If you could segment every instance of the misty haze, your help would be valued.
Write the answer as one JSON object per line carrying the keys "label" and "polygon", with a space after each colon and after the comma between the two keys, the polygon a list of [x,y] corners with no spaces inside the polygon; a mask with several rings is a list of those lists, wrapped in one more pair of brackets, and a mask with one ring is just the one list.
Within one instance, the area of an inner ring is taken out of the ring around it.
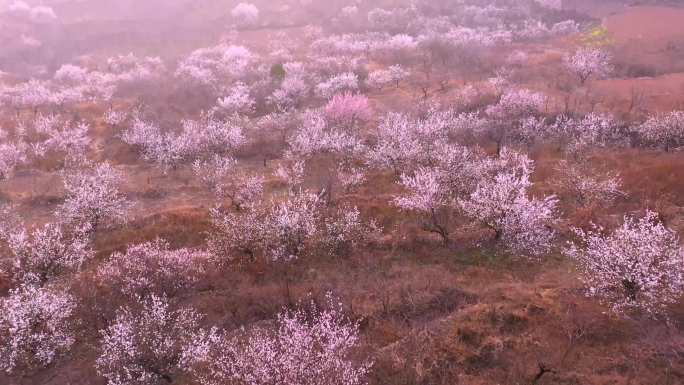
{"label": "misty haze", "polygon": [[684,2],[675,0],[0,0],[0,385],[684,385],[684,173]]}

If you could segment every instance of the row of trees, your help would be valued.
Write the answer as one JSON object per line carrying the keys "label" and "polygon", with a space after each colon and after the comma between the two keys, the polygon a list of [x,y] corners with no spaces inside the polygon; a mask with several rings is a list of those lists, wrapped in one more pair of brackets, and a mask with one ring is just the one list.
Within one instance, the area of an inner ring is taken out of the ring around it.
{"label": "row of trees", "polygon": [[[339,313],[318,313],[312,320],[301,313],[284,313],[278,318],[279,332],[230,337],[217,329],[197,333],[199,316],[188,308],[175,310],[164,296],[179,293],[201,281],[206,264],[218,255],[244,255],[285,261],[300,257],[315,244],[321,230],[324,234],[319,242],[332,254],[363,241],[369,234],[356,209],[342,209],[339,214],[328,216],[321,206],[320,197],[295,189],[302,176],[290,176],[291,193],[285,201],[259,202],[254,195],[229,209],[216,208],[214,215],[218,230],[210,243],[212,252],[186,249],[172,250],[163,240],[131,247],[124,253],[114,253],[98,271],[98,280],[117,290],[117,296],[130,298],[135,304],[119,310],[113,323],[103,330],[103,346],[96,367],[110,382],[126,384],[142,381],[162,381],[186,372],[209,384],[229,377],[257,384],[268,383],[269,378],[302,378],[312,374],[304,368],[327,368],[324,372],[335,383],[349,378],[362,382],[369,367],[355,365],[344,359],[355,344],[345,335],[358,333]],[[126,205],[117,192],[117,175],[107,163],[65,177],[68,198],[59,210],[63,223],[49,225],[30,233],[18,225],[5,227],[2,234],[14,256],[3,270],[17,285],[3,300],[0,330],[4,351],[3,370],[10,372],[23,372],[48,365],[75,344],[78,324],[73,317],[79,301],[58,286],[55,278],[76,270],[93,255],[88,236],[106,220],[120,218]],[[494,231],[494,238],[512,251],[540,255],[548,251],[553,232],[548,225],[556,219],[555,198],[534,199],[528,197],[533,162],[526,156],[504,148],[497,158],[479,155],[466,148],[450,147],[435,151],[435,158],[443,161],[402,172],[400,183],[406,191],[393,201],[400,208],[425,213],[426,227],[449,239],[441,220],[458,210]],[[640,219],[626,217],[623,226],[610,233],[599,228],[589,231],[575,230],[577,238],[564,252],[579,262],[589,293],[607,301],[618,313],[636,308],[663,315],[669,305],[678,300],[684,286],[683,252],[677,235],[662,224],[652,211]],[[292,362],[291,349],[298,349],[297,362]],[[334,341],[339,338],[349,344],[340,345]],[[456,187],[465,194],[453,195]]]}

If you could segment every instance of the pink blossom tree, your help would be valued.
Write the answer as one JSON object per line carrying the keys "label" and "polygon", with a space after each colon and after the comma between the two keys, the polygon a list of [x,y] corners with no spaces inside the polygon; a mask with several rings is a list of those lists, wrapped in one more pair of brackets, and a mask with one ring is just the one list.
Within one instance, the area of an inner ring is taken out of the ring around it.
{"label": "pink blossom tree", "polygon": [[199,315],[191,309],[173,309],[166,298],[154,296],[138,301],[134,307],[123,308],[118,311],[114,320],[107,328],[101,331],[102,338],[99,355],[96,360],[95,366],[99,374],[106,378],[109,385],[124,385],[159,384],[170,383],[180,371],[180,359],[185,346],[191,341],[193,331],[198,330]]}
{"label": "pink blossom tree", "polygon": [[99,267],[97,273],[98,280],[108,287],[126,297],[131,298],[142,298],[151,294],[174,296],[182,290],[186,290],[199,282],[204,275],[206,266],[212,256],[209,252],[184,248],[173,250],[165,240],[157,239],[155,241],[129,246],[125,253],[116,252],[111,255],[108,261]]}
{"label": "pink blossom tree", "polygon": [[629,310],[642,310],[653,315],[662,315],[666,310],[667,306],[677,301],[684,291],[684,254],[676,233],[663,225],[655,212],[647,211],[645,216],[639,219],[625,216],[623,225],[609,234],[599,227],[587,231],[575,229],[578,240],[567,248],[566,254],[578,261],[582,270],[584,283],[590,296],[595,296],[608,303],[615,312],[623,313]]}
{"label": "pink blossom tree", "polygon": [[75,324],[74,313],[77,303],[71,295],[57,290],[45,287],[41,288],[33,285],[27,285],[11,291],[7,297],[0,298],[0,369],[9,374],[26,374],[47,366],[55,361],[62,355],[69,351],[75,341],[74,328]]}
{"label": "pink blossom tree", "polygon": [[312,385],[324,383],[334,385],[361,385],[366,384],[372,362],[368,361],[359,362],[351,356],[359,344],[358,323],[350,320],[343,313],[340,303],[335,303],[329,295],[327,309],[319,311],[312,303],[311,310],[284,311],[278,315],[275,330],[258,329],[232,338],[215,328],[198,334],[183,354],[183,364],[192,375],[203,385],[219,385],[227,381],[252,385],[264,385],[278,383],[297,385]]}
{"label": "pink blossom tree", "polygon": [[358,125],[370,120],[372,116],[372,111],[369,105],[367,96],[361,95],[356,95],[349,93],[335,95],[325,106],[325,114],[327,121],[335,125],[338,125],[348,130],[351,130],[358,127]]}

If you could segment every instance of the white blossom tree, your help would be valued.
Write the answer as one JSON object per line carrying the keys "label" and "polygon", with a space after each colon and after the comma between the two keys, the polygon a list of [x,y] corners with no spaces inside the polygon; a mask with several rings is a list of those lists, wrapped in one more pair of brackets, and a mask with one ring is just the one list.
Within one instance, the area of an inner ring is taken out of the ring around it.
{"label": "white blossom tree", "polygon": [[387,86],[389,84],[394,84],[399,89],[399,83],[411,76],[411,72],[398,64],[394,64],[386,69],[382,69],[373,71],[368,74],[368,78],[366,78],[366,85],[372,88],[376,88],[380,90]]}
{"label": "white blossom tree", "polygon": [[326,217],[323,224],[321,243],[324,251],[331,256],[347,255],[358,247],[366,244],[375,237],[379,236],[382,230],[380,226],[373,220],[367,223],[362,220],[360,210],[356,207],[342,206],[334,213]]}
{"label": "white blossom tree", "polygon": [[211,211],[211,218],[212,228],[209,233],[208,240],[208,247],[216,256],[230,260],[237,259],[252,262],[264,254],[268,228],[268,213],[263,206],[254,204],[246,210],[235,212],[225,212],[216,208]]}
{"label": "white blossom tree", "polygon": [[335,75],[320,83],[316,87],[316,95],[322,98],[330,98],[336,94],[348,91],[352,92],[358,90],[359,86],[358,81],[358,77],[355,73],[347,72]]}
{"label": "white blossom tree", "polygon": [[391,168],[398,174],[405,171],[410,171],[420,166],[429,166],[435,164],[440,150],[447,141],[452,117],[449,113],[431,109],[423,116],[415,118],[403,113],[390,113],[383,117],[377,129],[377,143],[367,154],[369,165],[380,168]]}
{"label": "white blossom tree", "polygon": [[125,253],[115,252],[110,256],[108,261],[99,267],[97,273],[98,280],[108,287],[128,298],[141,298],[151,295],[165,295],[172,296],[197,284],[202,278],[206,270],[206,266],[212,255],[207,252],[185,248],[172,250],[167,241],[157,239],[155,241],[129,246]]}
{"label": "white blossom tree", "polygon": [[103,115],[103,119],[109,126],[113,127],[117,127],[124,123],[128,117],[127,113],[123,111],[116,110],[110,107],[111,108],[107,109]]}
{"label": "white blossom tree", "polygon": [[324,185],[320,187],[325,193],[328,202],[333,201],[333,194],[339,184],[343,184],[342,179],[345,179],[345,188],[350,188],[355,183],[360,183],[359,178],[363,178],[363,170],[359,165],[363,163],[366,148],[357,129],[346,125],[336,124],[327,120],[325,115],[318,111],[306,111],[301,118],[301,123],[287,141],[288,147],[285,154],[285,161],[278,173],[289,184],[291,188],[300,184],[307,161],[324,154],[331,159],[331,163],[337,166],[337,173],[331,170],[327,178],[323,181]]}
{"label": "white blossom tree", "polygon": [[184,149],[181,142],[175,140],[176,138],[172,135],[162,133],[161,129],[154,123],[135,118],[130,127],[122,133],[122,140],[128,144],[134,146],[139,149],[144,159],[159,164],[163,170],[174,167],[184,159]]}
{"label": "white blossom tree", "polygon": [[180,62],[175,72],[175,76],[192,84],[208,88],[213,94],[218,95],[222,94],[224,84],[232,84],[238,81],[244,81],[255,73],[255,65],[258,57],[246,47],[240,45],[220,44],[215,46],[202,48],[195,50]]}
{"label": "white blossom tree", "polygon": [[289,261],[299,258],[310,248],[320,230],[319,226],[322,202],[319,195],[305,192],[299,192],[292,195],[285,201],[276,203],[272,208],[267,219],[267,230],[265,250],[268,257],[274,261]]}
{"label": "white blossom tree", "polygon": [[684,111],[673,111],[665,114],[655,115],[650,117],[635,129],[645,143],[655,147],[660,147],[668,151],[672,149],[677,149],[684,146]]}
{"label": "white blossom tree", "polygon": [[291,192],[301,187],[304,180],[306,165],[306,160],[298,157],[291,157],[285,162],[281,163],[275,173],[275,175],[283,181],[288,187]]}
{"label": "white blossom tree", "polygon": [[305,98],[309,96],[310,91],[310,87],[302,76],[297,74],[292,75],[288,73],[281,83],[279,88],[273,91],[271,95],[267,97],[267,102],[275,106],[280,111],[287,111],[299,108]]}
{"label": "white blossom tree", "polygon": [[131,84],[147,82],[158,80],[165,73],[166,69],[165,65],[160,57],[138,57],[132,53],[125,55],[119,55],[108,58],[107,63],[109,74],[117,84]]}
{"label": "white blossom tree", "polygon": [[280,262],[288,262],[303,256],[315,247],[319,238],[323,233],[323,203],[320,195],[299,190],[290,192],[284,200],[275,200],[268,202],[261,202],[238,212],[224,212],[218,209],[212,211],[213,230],[210,234],[209,244],[212,251],[217,255],[224,255],[229,258],[242,255],[247,256],[251,260],[262,257],[269,261]]}
{"label": "white blossom tree", "polygon": [[29,109],[33,111],[34,115],[38,113],[39,108],[51,105],[55,102],[55,94],[48,82],[32,79],[27,82],[21,83],[11,87],[3,87],[2,92],[0,96],[0,100],[3,100],[3,104],[10,106],[18,110],[23,109]]}
{"label": "white blossom tree", "polygon": [[523,167],[517,172],[508,170],[500,172],[493,177],[487,178],[481,181],[476,189],[465,199],[459,198],[458,202],[465,215],[480,222],[493,231],[495,235],[494,239],[510,251],[535,255],[542,255],[550,251],[555,234],[551,226],[556,220],[556,212],[557,200],[555,196],[549,196],[542,199],[527,198],[528,189],[531,185],[529,178],[532,171],[530,167]]}
{"label": "white blossom tree", "polygon": [[245,144],[246,139],[242,130],[237,121],[231,119],[227,120],[220,120],[214,117],[213,114],[207,114],[196,120],[192,120],[186,119],[181,122],[182,127],[180,133],[173,139],[181,150],[184,157],[190,159],[202,157],[208,154],[231,152]]}
{"label": "white blossom tree", "polygon": [[506,146],[512,143],[521,143],[529,142],[543,132],[544,124],[543,120],[533,119],[542,114],[546,101],[546,95],[526,89],[508,89],[503,92],[498,102],[487,107],[485,112],[490,124],[482,125],[478,133],[495,142],[497,146],[497,155]]}
{"label": "white blossom tree", "polygon": [[662,315],[670,304],[677,302],[684,290],[684,254],[677,235],[673,230],[667,228],[658,218],[658,214],[648,210],[642,218],[625,217],[622,225],[610,233],[606,233],[603,228],[597,227],[588,231],[575,229],[578,240],[566,249],[566,254],[578,261],[583,273],[583,279],[589,295],[597,297],[609,304],[615,312],[622,313],[631,310],[642,310],[653,315]]}
{"label": "white blossom tree", "polygon": [[231,15],[236,21],[238,25],[245,26],[252,26],[256,24],[259,18],[259,10],[254,4],[241,2],[234,7],[231,11]]}
{"label": "white blossom tree", "polygon": [[0,266],[0,271],[4,271],[9,274],[13,281],[25,284],[29,283],[40,286],[46,283],[63,272],[78,270],[82,264],[93,256],[86,234],[80,231],[69,233],[59,224],[50,223],[31,232],[22,228],[8,233],[4,237],[11,255]]}
{"label": "white blossom tree", "polygon": [[591,78],[603,78],[608,76],[613,72],[613,67],[611,63],[612,59],[610,54],[604,50],[599,48],[586,47],[578,49],[573,55],[566,55],[563,60],[564,65],[568,71],[577,77],[582,85]]}
{"label": "white blossom tree", "polygon": [[[25,163],[28,159],[26,155],[27,147],[23,142],[5,142],[0,144],[0,180],[8,179],[13,176],[17,167]],[[4,139],[1,137],[5,135],[0,135],[0,140],[6,140],[6,135]]]}
{"label": "white blossom tree", "polygon": [[446,247],[449,243],[450,227],[459,208],[457,198],[468,195],[474,192],[478,184],[502,170],[515,170],[526,167],[531,161],[521,155],[505,149],[500,158],[494,159],[487,158],[481,151],[453,144],[444,144],[435,151],[433,165],[428,167],[420,167],[412,172],[401,173],[399,184],[405,189],[403,193],[395,197],[392,203],[403,210],[416,212],[421,215],[422,226],[423,230],[438,234]]}
{"label": "white blossom tree", "polygon": [[385,69],[375,70],[369,73],[367,77],[365,82],[368,87],[375,88],[381,90],[389,84],[391,84],[393,80],[390,71]]}
{"label": "white blossom tree", "polygon": [[250,94],[250,88],[244,82],[237,82],[229,89],[227,94],[217,100],[217,106],[223,111],[229,114],[237,113],[242,114],[249,114],[255,111],[256,101]]}
{"label": "white blossom tree", "polygon": [[439,170],[427,168],[420,168],[412,175],[402,174],[400,184],[407,192],[397,197],[393,201],[392,203],[403,210],[412,211],[416,211],[423,214],[425,218],[423,225],[423,229],[438,234],[442,239],[445,246],[449,243],[449,223],[453,206],[453,202],[448,191],[442,181],[444,177]]}
{"label": "white blossom tree", "polygon": [[106,162],[90,168],[64,173],[64,183],[66,194],[65,201],[58,207],[58,216],[63,222],[95,232],[99,227],[109,222],[120,222],[125,221],[127,211],[131,204],[121,192],[120,187],[123,179],[122,174]]}
{"label": "white blossom tree", "polygon": [[593,166],[585,166],[573,164],[563,160],[556,168],[560,176],[556,183],[561,189],[570,193],[574,200],[581,206],[604,206],[612,204],[615,199],[625,195],[621,190],[622,182],[618,174],[614,173],[602,173],[595,171]]}
{"label": "white blossom tree", "polygon": [[138,148],[144,158],[160,165],[165,173],[171,168],[175,168],[182,163],[208,157],[217,154],[228,154],[243,145],[247,141],[237,120],[232,119],[222,120],[215,117],[213,113],[204,114],[197,120],[186,119],[182,121],[180,130],[175,131],[163,132],[156,124],[137,119],[133,123],[129,129],[122,134],[123,141]]}
{"label": "white blossom tree", "polygon": [[75,299],[69,294],[53,289],[31,285],[26,285],[9,292],[8,296],[0,298],[0,369],[9,374],[25,374],[47,366],[56,361],[60,356],[69,351],[75,341],[75,327],[74,311],[77,305]]}
{"label": "white blossom tree", "polygon": [[351,356],[359,342],[359,325],[344,315],[340,304],[333,301],[329,295],[327,308],[319,311],[312,303],[311,310],[284,311],[278,315],[275,330],[258,329],[231,338],[216,328],[198,333],[183,354],[183,365],[203,385],[220,385],[226,381],[254,385],[282,384],[301,385],[327,384],[334,385],[366,385],[372,361],[358,361]]}
{"label": "white blossom tree", "polygon": [[536,3],[545,8],[551,9],[554,10],[559,10],[563,9],[563,7],[562,0],[534,0]]}
{"label": "white blossom tree", "polygon": [[65,124],[61,129],[56,129],[48,133],[49,137],[44,143],[47,149],[64,153],[68,155],[77,154],[84,154],[90,144],[91,140],[88,133],[90,126],[82,122],[74,125]]}
{"label": "white blossom tree", "polygon": [[550,129],[556,135],[565,143],[565,150],[573,155],[580,156],[585,153],[591,148],[617,146],[624,146],[629,140],[628,134],[621,125],[611,114],[599,113],[590,113],[579,119],[577,119],[563,115],[559,116],[554,124]]}
{"label": "white blossom tree", "polygon": [[106,329],[101,330],[102,337],[99,355],[96,360],[95,366],[99,374],[107,379],[108,385],[150,385],[170,383],[179,372],[181,355],[185,347],[191,340],[193,332],[198,329],[199,315],[191,309],[173,309],[166,298],[154,296],[137,302],[134,307],[123,308],[118,311],[114,320]]}
{"label": "white blossom tree", "polygon": [[232,158],[216,155],[212,158],[203,162],[198,160],[193,163],[193,171],[206,186],[210,188],[218,199],[230,199],[231,204],[236,210],[241,210],[251,205],[259,202],[263,193],[264,178],[259,175],[252,175],[246,172],[238,166],[236,161]]}
{"label": "white blossom tree", "polygon": [[406,79],[410,76],[411,72],[398,64],[394,64],[388,68],[389,75],[389,79],[395,84],[396,88],[399,88],[400,82]]}

